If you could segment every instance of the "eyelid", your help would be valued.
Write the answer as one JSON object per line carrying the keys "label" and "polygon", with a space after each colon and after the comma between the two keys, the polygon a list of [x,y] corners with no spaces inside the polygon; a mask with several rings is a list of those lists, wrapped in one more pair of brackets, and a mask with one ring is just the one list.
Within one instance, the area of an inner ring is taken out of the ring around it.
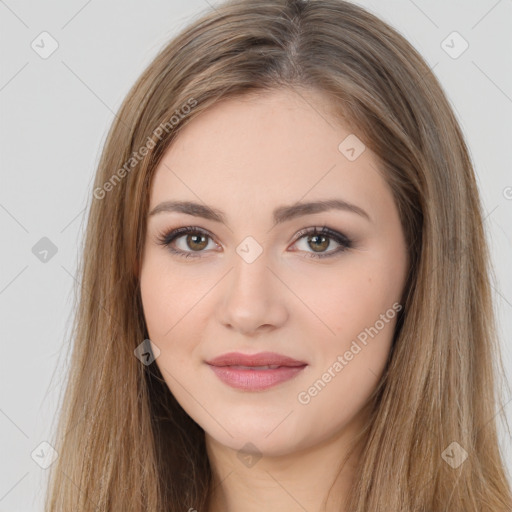
{"label": "eyelid", "polygon": [[[353,241],[341,232],[330,228],[325,225],[322,227],[312,226],[299,230],[292,238],[294,245],[307,235],[323,235],[339,244],[338,248],[324,253],[320,252],[318,253],[305,251],[305,255],[317,259],[328,258],[353,247]],[[198,226],[190,225],[164,231],[157,234],[156,239],[156,243],[167,247],[170,252],[179,256],[201,258],[203,252],[210,252],[208,251],[185,251],[171,247],[171,243],[177,239],[189,233],[198,233],[210,238],[217,246],[221,245],[216,241],[216,237],[207,230]],[[301,251],[291,251],[294,252],[303,252]]]}
{"label": "eyelid", "polygon": [[325,252],[313,253],[315,252],[306,252],[304,256],[308,257],[312,257],[316,259],[326,259],[340,254],[354,247],[354,241],[338,230],[332,229],[325,225],[319,229],[317,226],[305,228],[296,233],[294,245],[304,238],[305,236],[324,235],[328,238],[335,241],[339,246],[338,248]]}
{"label": "eyelid", "polygon": [[297,241],[305,235],[322,234],[329,236],[331,238],[340,238],[347,243],[352,242],[347,236],[340,232],[336,230],[332,229],[325,225],[321,227],[315,226],[304,228],[300,230],[293,236],[293,240]]}
{"label": "eyelid", "polygon": [[[160,245],[166,246],[172,251],[174,250],[170,248],[170,244],[180,237],[190,233],[199,233],[211,239],[215,244],[219,245],[216,241],[214,236],[207,230],[198,226],[188,225],[190,226],[184,226],[173,229],[168,230],[164,230],[157,233],[155,239],[156,243]],[[175,252],[183,252],[177,250]]]}

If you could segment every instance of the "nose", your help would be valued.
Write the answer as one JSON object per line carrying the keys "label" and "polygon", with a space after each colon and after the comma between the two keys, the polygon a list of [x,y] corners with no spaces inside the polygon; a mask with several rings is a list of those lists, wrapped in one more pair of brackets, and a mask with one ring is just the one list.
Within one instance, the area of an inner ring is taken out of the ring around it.
{"label": "nose", "polygon": [[216,314],[218,321],[228,328],[248,336],[253,336],[262,331],[266,332],[280,327],[287,321],[289,314],[287,301],[290,300],[290,292],[278,277],[276,272],[269,267],[269,261],[264,251],[258,258],[251,262],[245,260],[236,253],[234,260],[234,266],[224,280],[222,286],[218,288],[219,298],[216,310]]}

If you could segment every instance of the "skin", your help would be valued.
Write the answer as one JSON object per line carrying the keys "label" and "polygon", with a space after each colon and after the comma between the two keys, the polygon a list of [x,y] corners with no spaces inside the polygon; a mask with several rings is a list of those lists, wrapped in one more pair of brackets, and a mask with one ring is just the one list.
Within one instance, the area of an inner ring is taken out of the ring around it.
{"label": "skin", "polygon": [[[355,339],[401,300],[408,264],[405,239],[392,193],[378,169],[377,157],[367,148],[352,162],[337,147],[352,131],[328,114],[328,100],[318,92],[284,89],[220,102],[191,121],[171,144],[155,172],[151,190],[149,212],[166,200],[185,200],[206,204],[223,211],[227,219],[225,224],[179,212],[162,212],[149,216],[140,276],[143,307],[150,338],[160,351],[156,362],[168,386],[182,407],[205,431],[208,454],[217,484],[209,512],[260,511],[340,511],[353,480],[359,449],[337,475],[340,462],[367,421],[364,406],[379,381],[391,347],[396,315],[368,341],[339,372],[332,372],[333,364],[350,349]],[[264,391],[245,391],[232,388],[221,381],[204,361],[233,350],[249,354],[270,350],[306,362],[308,366],[292,379]],[[279,206],[331,198],[343,199],[365,210],[371,219],[343,209],[308,214],[273,226],[272,211]],[[157,241],[159,235],[184,226],[200,227],[212,235],[201,244],[201,238],[182,235],[170,245],[198,256],[186,258],[175,255]],[[350,238],[354,246],[334,255],[340,244],[333,239],[308,242],[308,236],[296,236],[301,229],[325,226]],[[235,251],[247,236],[253,237],[264,251],[250,264]],[[334,377],[306,404],[297,399],[330,368]],[[254,459],[239,457],[241,447],[252,442]],[[323,259],[309,256],[320,253],[334,254]],[[332,484],[331,499],[324,500]]]}

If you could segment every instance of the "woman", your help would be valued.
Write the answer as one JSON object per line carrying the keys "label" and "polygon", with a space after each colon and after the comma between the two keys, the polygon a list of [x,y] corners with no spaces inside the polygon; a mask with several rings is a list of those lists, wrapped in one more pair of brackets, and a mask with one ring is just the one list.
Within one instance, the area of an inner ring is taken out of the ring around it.
{"label": "woman", "polygon": [[97,172],[84,247],[81,285],[70,374],[59,425],[47,510],[330,511],[510,511],[511,493],[498,443],[495,412],[500,405],[492,359],[499,360],[489,281],[489,255],[482,223],[482,206],[464,138],[439,83],[421,57],[395,30],[361,8],[340,0],[285,0],[254,2],[239,0],[223,4],[184,30],[161,51],[130,91],[109,134]]}

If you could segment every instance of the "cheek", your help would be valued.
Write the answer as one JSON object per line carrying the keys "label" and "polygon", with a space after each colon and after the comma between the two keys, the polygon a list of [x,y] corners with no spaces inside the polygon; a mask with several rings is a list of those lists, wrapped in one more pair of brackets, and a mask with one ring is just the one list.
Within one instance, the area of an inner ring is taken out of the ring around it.
{"label": "cheek", "polygon": [[148,263],[142,268],[140,285],[141,289],[141,296],[144,314],[150,338],[155,341],[162,339],[173,326],[177,303],[174,293],[170,293],[175,286],[156,268]]}
{"label": "cheek", "polygon": [[166,255],[157,254],[149,250],[141,269],[140,283],[142,304],[149,335],[156,341],[166,343],[170,342],[183,327],[191,313],[201,300],[205,292],[203,288],[207,285],[186,275],[174,266],[170,265]]}
{"label": "cheek", "polygon": [[[307,268],[288,276],[293,280],[293,291],[302,303],[302,310],[308,309],[310,313],[298,316],[304,322],[317,330],[321,328],[321,337],[325,339],[348,339],[374,325],[399,298],[401,294],[401,278],[393,273],[379,259],[355,258],[343,265],[312,269],[308,273]],[[391,329],[379,327],[385,332]]]}
{"label": "cheek", "polygon": [[310,334],[310,339],[315,339],[316,352],[315,363],[297,397],[297,401],[305,414],[313,418],[321,417],[323,423],[335,431],[357,416],[374,391],[382,375],[390,352],[399,307],[382,280],[375,282],[373,277],[360,279],[353,275],[342,284],[325,295],[325,303],[317,302],[323,321],[335,332],[334,336],[324,329],[325,334],[318,335],[318,323],[315,319],[305,323],[302,327],[301,332]]}
{"label": "cheek", "polygon": [[185,294],[183,286],[190,286],[190,282],[183,279],[178,272],[169,272],[170,266],[157,255],[148,254],[141,269],[140,284],[142,304],[149,337],[158,348],[160,352],[155,361],[168,387],[181,404],[188,398],[183,392],[181,383],[186,382],[189,387],[188,376],[191,370],[191,355],[197,342],[194,336],[194,325],[191,325],[193,308],[194,294],[187,288]]}
{"label": "cheek", "polygon": [[[306,338],[315,341],[315,363],[308,380],[311,390],[304,389],[306,402],[310,398],[319,412],[324,408],[328,409],[330,400],[343,402],[345,407],[353,408],[353,413],[363,404],[372,392],[384,369],[391,347],[398,314],[401,308],[397,301],[401,293],[401,277],[387,267],[386,260],[381,256],[355,259],[337,269],[322,269],[323,273],[315,272],[314,287],[304,276],[296,279],[297,289],[306,305],[317,314],[296,315],[301,324],[299,331],[305,334]],[[347,411],[331,410],[332,419],[346,416]]]}
{"label": "cheek", "polygon": [[200,367],[202,359],[201,346],[202,333],[207,329],[206,321],[212,316],[204,309],[208,307],[207,293],[214,284],[213,277],[208,278],[192,270],[187,271],[171,264],[165,252],[149,250],[146,254],[141,270],[140,283],[142,304],[149,338],[161,351],[155,361],[170,389],[179,401],[187,399],[187,394],[182,395],[183,389],[179,383],[187,383],[187,388],[190,387],[190,375]]}

